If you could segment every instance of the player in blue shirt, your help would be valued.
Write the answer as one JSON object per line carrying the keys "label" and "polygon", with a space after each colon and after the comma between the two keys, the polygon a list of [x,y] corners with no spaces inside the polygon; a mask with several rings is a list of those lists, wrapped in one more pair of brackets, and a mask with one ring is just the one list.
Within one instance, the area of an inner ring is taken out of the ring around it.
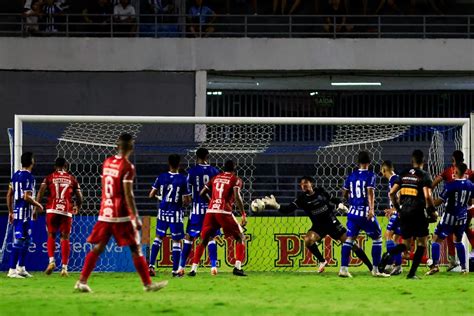
{"label": "player in blue shirt", "polygon": [[35,179],[31,172],[34,166],[35,162],[33,153],[29,152],[24,152],[21,157],[22,169],[15,172],[11,180],[6,197],[9,214],[9,221],[13,228],[14,234],[8,277],[13,278],[17,278],[32,277],[25,269],[25,264],[26,258],[31,241],[31,220],[37,218],[33,207],[37,207],[42,212],[43,206],[34,199],[35,193]]}
{"label": "player in blue shirt", "polygon": [[173,242],[172,247],[172,255],[173,267],[172,274],[174,277],[178,276],[178,270],[181,251],[181,241],[184,236],[183,216],[184,212],[183,207],[187,206],[190,202],[190,195],[188,191],[186,176],[179,173],[180,155],[173,154],[168,157],[169,171],[158,176],[154,183],[148,197],[153,198],[157,197],[159,201],[156,231],[156,236],[152,246],[149,264],[149,272],[151,276],[155,276],[155,265],[157,256],[162,244],[162,240],[166,235],[168,228],[170,229]]}
{"label": "player in blue shirt", "polygon": [[439,272],[440,244],[446,237],[453,233],[455,238],[454,240],[457,254],[461,265],[461,273],[467,273],[466,266],[466,257],[465,248],[462,242],[462,237],[467,224],[467,219],[468,207],[474,204],[474,185],[471,181],[464,179],[464,175],[467,169],[467,165],[463,163],[455,165],[455,181],[445,184],[445,188],[439,198],[434,201],[435,206],[439,206],[444,202],[446,207],[445,211],[435,230],[432,241],[432,257],[433,263],[426,275],[432,275]]}
{"label": "player in blue shirt", "polygon": [[373,240],[372,247],[372,254],[373,266],[372,275],[384,277],[391,276],[382,272],[384,271],[379,272],[377,267],[380,261],[382,252],[382,240],[381,229],[374,213],[376,177],[374,173],[368,170],[370,163],[370,157],[368,152],[363,151],[358,154],[358,159],[359,169],[351,173],[347,178],[343,187],[343,198],[349,201],[349,211],[347,217],[347,240],[342,244],[341,257],[341,266],[339,274],[340,277],[352,277],[348,270],[351,249],[360,231],[364,230],[369,237]]}
{"label": "player in blue shirt", "polygon": [[[200,148],[196,151],[197,161],[197,165],[189,170],[187,179],[189,192],[192,194],[192,208],[187,226],[182,253],[181,254],[179,273],[183,276],[187,259],[192,248],[194,240],[200,235],[205,215],[207,210],[208,204],[200,195],[200,193],[209,180],[219,173],[218,169],[208,164],[209,156],[209,151],[204,148]],[[208,248],[211,265],[211,275],[217,275],[217,244],[213,238],[208,244]]]}
{"label": "player in blue shirt", "polygon": [[[390,218],[387,226],[385,235],[386,241],[386,246],[387,252],[394,248],[400,239],[401,236],[400,231],[400,226],[398,213],[394,207],[388,194],[389,209],[385,210],[386,215]],[[394,168],[393,163],[389,160],[387,160],[382,163],[381,170],[382,175],[388,180],[388,191],[389,193],[394,184],[400,177],[394,172]],[[394,265],[391,267],[390,272],[391,275],[398,275],[402,273],[402,258],[401,254],[394,255]]]}

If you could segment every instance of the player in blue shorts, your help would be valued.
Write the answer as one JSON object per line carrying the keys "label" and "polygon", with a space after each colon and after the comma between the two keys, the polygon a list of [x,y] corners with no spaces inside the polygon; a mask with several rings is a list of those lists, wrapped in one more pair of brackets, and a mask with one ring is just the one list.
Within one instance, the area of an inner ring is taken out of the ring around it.
{"label": "player in blue shorts", "polygon": [[440,244],[447,236],[454,233],[454,243],[461,267],[461,273],[467,273],[466,266],[466,255],[465,248],[462,242],[462,237],[465,230],[467,221],[468,209],[474,202],[474,185],[470,180],[464,179],[464,175],[467,169],[467,165],[463,163],[455,165],[455,180],[446,184],[440,198],[435,200],[435,206],[445,203],[446,209],[435,230],[432,241],[432,257],[433,263],[426,275],[432,275],[439,272]]}
{"label": "player in blue shorts", "polygon": [[31,220],[37,218],[33,208],[35,207],[42,212],[43,206],[34,199],[35,193],[35,179],[31,172],[34,166],[35,162],[33,153],[29,152],[24,152],[21,157],[22,169],[15,172],[11,180],[6,197],[9,214],[9,221],[12,225],[14,230],[13,242],[9,270],[7,276],[11,278],[19,278],[32,277],[26,270],[25,267],[26,258],[31,241]]}
{"label": "player in blue shorts", "polygon": [[185,175],[179,173],[180,157],[179,155],[174,154],[169,156],[168,161],[169,167],[169,171],[160,175],[155,181],[149,194],[150,198],[158,197],[159,202],[156,230],[156,236],[152,246],[149,263],[149,270],[150,276],[155,276],[155,269],[156,259],[161,247],[163,239],[166,235],[168,228],[170,229],[173,242],[172,247],[172,256],[173,266],[172,273],[173,277],[179,276],[178,271],[179,263],[181,252],[181,241],[184,236],[183,216],[184,212],[183,207],[189,204],[191,200]]}
{"label": "player in blue shorts", "polygon": [[[209,165],[209,151],[205,148],[200,148],[196,151],[197,165],[189,170],[187,179],[189,192],[192,194],[192,208],[186,230],[186,234],[184,240],[183,250],[181,254],[179,273],[183,276],[187,259],[193,246],[193,242],[200,235],[205,215],[209,204],[200,195],[200,193],[204,187],[213,177],[219,173],[218,169]],[[211,275],[217,275],[217,246],[216,242],[213,238],[208,244],[208,248],[211,267]],[[220,234],[220,230],[216,234]]]}
{"label": "player in blue shorts", "polygon": [[381,229],[374,213],[376,177],[374,173],[368,170],[370,163],[370,157],[368,152],[363,151],[358,154],[358,159],[359,169],[351,173],[347,178],[343,187],[343,196],[349,203],[349,211],[347,217],[347,240],[342,244],[341,257],[341,267],[339,273],[339,277],[352,277],[348,270],[350,255],[354,242],[361,230],[364,230],[369,237],[373,240],[372,247],[372,258],[373,264],[372,275],[378,277],[386,277],[391,276],[382,272],[379,272],[377,267],[380,262],[382,251],[382,240]]}
{"label": "player in blue shorts", "polygon": [[[400,226],[398,213],[395,209],[391,201],[388,195],[389,205],[389,209],[385,210],[386,215],[390,218],[387,226],[385,235],[386,241],[386,246],[387,252],[394,248],[400,239]],[[388,184],[389,192],[399,177],[394,171],[394,167],[392,161],[387,160],[382,163],[381,170],[382,175],[388,180]],[[398,254],[393,257],[394,261],[390,269],[385,270],[392,275],[398,275],[402,273],[402,258],[401,254]]]}

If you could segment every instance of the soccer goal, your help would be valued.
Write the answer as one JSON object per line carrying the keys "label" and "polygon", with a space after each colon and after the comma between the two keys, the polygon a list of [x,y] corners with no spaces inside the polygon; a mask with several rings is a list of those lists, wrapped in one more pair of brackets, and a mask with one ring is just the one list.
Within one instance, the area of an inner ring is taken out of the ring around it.
{"label": "soccer goal", "polygon": [[[237,172],[244,182],[243,196],[248,210],[252,199],[272,194],[282,203],[290,203],[299,192],[297,179],[304,175],[315,176],[317,186],[322,186],[333,195],[340,196],[342,184],[346,175],[356,167],[355,157],[360,150],[368,150],[372,157],[372,167],[378,175],[383,160],[392,160],[397,171],[410,166],[410,153],[415,149],[423,149],[427,167],[433,178],[449,165],[452,151],[458,148],[464,152],[466,164],[470,164],[470,118],[387,118],[205,117],[63,116],[40,116],[16,115],[14,130],[14,169],[19,169],[21,152],[32,151],[36,154],[37,167],[33,170],[38,183],[50,172],[55,158],[62,155],[68,162],[71,173],[78,178],[85,199],[82,211],[75,216],[71,236],[71,259],[69,265],[70,271],[78,271],[90,246],[86,241],[99,209],[101,192],[100,181],[101,164],[106,157],[114,153],[116,140],[121,133],[129,132],[136,138],[136,147],[132,158],[137,170],[135,193],[139,211],[152,219],[142,232],[144,241],[154,237],[156,202],[146,197],[157,174],[167,171],[167,155],[174,153],[181,154],[183,172],[195,163],[196,148],[205,147],[210,151],[210,163],[221,169],[226,159],[233,159],[237,164]],[[316,266],[315,260],[304,247],[303,237],[310,225],[309,220],[300,213],[284,216],[273,210],[251,215],[246,229],[248,247],[245,265],[247,270],[262,271],[307,271]],[[133,271],[127,249],[119,248],[112,241],[97,266],[100,271]],[[34,245],[29,252],[35,252],[38,271],[47,265],[44,225],[41,219],[36,223]],[[376,192],[376,209],[383,230],[387,223],[382,211],[388,206],[387,181],[378,176]],[[219,242],[219,261],[222,268],[232,265],[233,241],[222,238]],[[336,243],[326,237],[321,246],[331,266],[338,266],[340,250]],[[165,267],[170,263],[170,253],[165,240],[158,266]],[[365,249],[370,249],[370,241],[362,235],[358,241]],[[3,260],[9,253],[8,238],[5,238]],[[354,257],[350,264],[361,265],[358,259]]]}

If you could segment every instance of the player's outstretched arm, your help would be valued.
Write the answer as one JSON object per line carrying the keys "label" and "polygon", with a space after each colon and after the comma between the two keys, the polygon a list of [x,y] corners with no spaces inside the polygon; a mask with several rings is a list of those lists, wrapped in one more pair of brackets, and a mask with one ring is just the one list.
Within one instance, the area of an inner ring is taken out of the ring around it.
{"label": "player's outstretched arm", "polygon": [[277,202],[276,198],[272,195],[271,196],[267,196],[261,200],[265,203],[265,208],[269,209],[273,209],[277,210],[282,213],[286,214],[291,213],[297,210],[298,206],[295,201],[287,205],[281,205]]}
{"label": "player's outstretched arm", "polygon": [[123,184],[125,200],[128,208],[133,218],[131,219],[135,221],[136,228],[139,230],[141,229],[141,221],[139,218],[138,212],[135,201],[134,197],[133,186],[133,182],[131,181],[124,181]]}
{"label": "player's outstretched arm", "polygon": [[346,205],[345,205],[343,200],[339,199],[340,198],[330,196],[329,194],[325,192],[325,193],[328,197],[330,204],[334,204],[332,205],[336,206],[336,210],[339,211],[346,213],[349,211],[349,210]]}
{"label": "player's outstretched arm", "polygon": [[13,223],[13,191],[12,186],[10,183],[7,191],[6,200],[9,216],[9,220],[10,224]]}

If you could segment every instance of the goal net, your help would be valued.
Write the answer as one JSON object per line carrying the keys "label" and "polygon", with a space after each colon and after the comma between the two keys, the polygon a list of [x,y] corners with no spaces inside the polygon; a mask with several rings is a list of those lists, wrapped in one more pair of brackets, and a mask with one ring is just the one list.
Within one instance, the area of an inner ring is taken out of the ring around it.
{"label": "goal net", "polygon": [[[210,151],[210,163],[222,169],[225,160],[232,159],[237,163],[237,173],[244,181],[243,196],[247,211],[253,199],[274,194],[282,204],[289,203],[299,194],[298,178],[304,175],[315,176],[317,186],[322,186],[334,196],[341,196],[342,183],[349,172],[356,168],[355,157],[360,150],[368,150],[372,158],[371,168],[379,175],[382,160],[391,160],[398,171],[409,166],[411,151],[422,148],[428,161],[428,171],[434,178],[449,163],[452,151],[456,149],[469,150],[466,136],[468,119],[393,119],[389,121],[365,119],[283,118],[111,117],[47,117],[23,116],[17,118],[15,141],[15,162],[22,151],[34,151],[37,163],[33,172],[39,184],[52,169],[55,157],[62,156],[68,161],[70,172],[78,178],[84,197],[84,204],[80,213],[74,217],[71,235],[71,256],[69,267],[70,271],[80,271],[85,255],[91,248],[86,239],[97,219],[101,193],[101,166],[104,159],[115,153],[116,139],[124,132],[132,134],[137,142],[131,160],[136,165],[137,177],[134,187],[139,212],[146,218],[142,238],[145,252],[150,239],[155,237],[156,202],[147,198],[151,186],[158,174],[167,171],[167,157],[171,154],[181,154],[182,173],[195,164],[195,151],[202,146]],[[271,210],[256,214],[251,213],[246,229],[247,243],[246,269],[257,271],[311,271],[318,263],[304,247],[303,236],[311,224],[301,211],[287,216]],[[132,271],[133,267],[128,250],[119,247],[111,240],[97,267],[98,271]],[[44,217],[40,217],[33,227],[35,248],[30,251],[34,261],[28,262],[34,269],[42,270],[48,263],[45,245]],[[388,205],[387,181],[377,176],[376,211],[383,230],[388,223],[382,212]],[[235,248],[233,239],[221,237],[219,241],[219,264],[223,270],[233,265]],[[327,237],[320,246],[331,266],[337,267],[339,263],[340,246]],[[168,269],[171,265],[171,241],[167,238],[159,255],[158,267]],[[370,256],[371,241],[362,234],[358,241]],[[4,243],[3,267],[8,260],[10,239],[7,234]],[[362,264],[355,257],[350,260],[354,267]],[[345,214],[338,214],[345,224]],[[59,249],[55,255],[60,263]],[[447,261],[443,254],[442,263]]]}

